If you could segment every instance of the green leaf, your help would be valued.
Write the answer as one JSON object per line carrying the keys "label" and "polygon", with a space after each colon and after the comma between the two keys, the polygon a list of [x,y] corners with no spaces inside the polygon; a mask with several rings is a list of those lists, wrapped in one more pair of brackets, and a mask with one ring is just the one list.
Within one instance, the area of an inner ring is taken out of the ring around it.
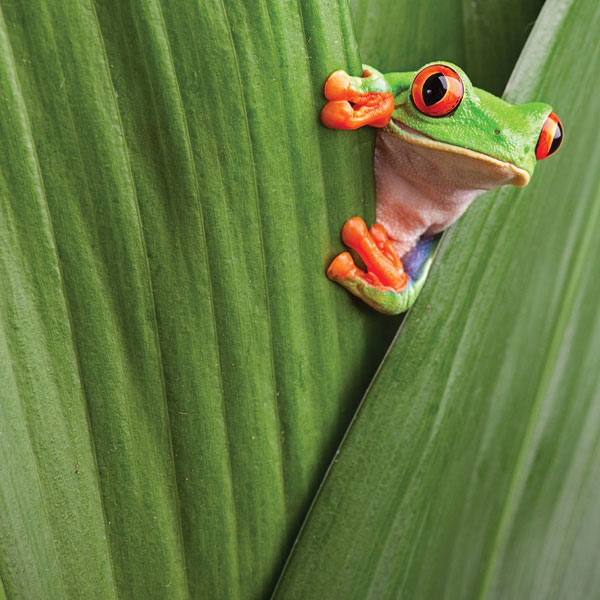
{"label": "green leaf", "polygon": [[597,564],[599,546],[600,384],[597,365],[600,342],[598,258],[600,251],[600,147],[596,130],[592,125],[600,92],[600,56],[596,36],[600,22],[600,9],[594,0],[551,0],[545,5],[505,93],[512,103],[538,98],[551,102],[565,125],[566,141],[558,156],[539,164],[530,186],[524,190],[504,189],[478,200],[445,238],[423,295],[407,318],[368,393],[316,500],[278,588],[280,598],[539,598],[591,598],[600,585]]}
{"label": "green leaf", "polygon": [[543,0],[487,0],[483,2],[459,0],[445,0],[441,2],[414,2],[410,0],[351,0],[362,61],[383,71],[412,70],[417,69],[427,62],[438,60],[452,61],[464,68],[475,85],[498,95],[502,92],[534,22],[543,4]]}
{"label": "green leaf", "polygon": [[344,220],[355,213],[372,220],[372,131],[352,136],[325,130],[318,121],[324,79],[334,68],[361,71],[347,3],[161,2],[157,0],[33,1],[1,4],[0,13],[0,165],[0,387],[0,579],[9,598],[262,597],[272,586],[326,466],[398,323],[358,305],[323,276],[326,263],[340,249],[339,232]]}
{"label": "green leaf", "polygon": [[[360,64],[347,2],[167,2],[162,0],[33,0],[0,4],[0,598],[263,598],[270,590],[330,458],[399,321],[375,315],[324,278],[324,266],[341,248],[340,225],[353,214],[372,220],[372,132],[326,132],[318,123],[323,81],[334,68],[358,73]],[[500,90],[539,3],[370,3],[378,19],[367,24],[363,14],[358,17],[364,59],[386,69],[409,68],[441,52],[467,67],[475,82],[492,90]],[[575,206],[562,201],[556,211],[577,268],[567,277],[567,262],[559,262],[565,288],[555,290],[548,315],[559,314],[550,354],[563,367],[556,381],[546,365],[536,364],[547,389],[574,389],[582,398],[566,430],[556,423],[558,437],[573,445],[573,435],[591,405],[585,402],[596,390],[592,305],[585,305],[574,282],[585,275],[585,253],[594,248],[591,227],[582,242],[567,232],[568,211]],[[552,518],[567,540],[560,552],[567,553],[578,537],[587,553],[598,531],[584,519],[581,532],[571,524],[572,489],[586,485],[581,511],[593,515],[594,419],[590,418],[578,451],[590,463],[580,470],[568,468],[569,453],[556,455],[556,478],[538,473],[544,493],[554,494],[568,471],[566,498]],[[511,568],[506,554],[524,540],[513,536],[513,521],[539,538],[538,524],[518,502],[521,479],[500,480],[514,499],[498,520],[485,585],[492,589]],[[395,409],[405,416],[412,404],[405,395],[419,383],[420,356],[395,349],[378,381],[395,368],[405,390],[382,417],[392,422]],[[439,544],[434,522],[422,525],[427,536],[412,556],[426,571],[440,565],[446,546]],[[472,258],[446,245],[428,294],[444,294],[438,275]],[[432,390],[456,380],[439,345]],[[588,154],[568,165],[578,194],[588,198],[592,184],[580,172]],[[400,340],[439,333],[414,325],[425,304],[410,317]],[[439,432],[449,411],[420,414],[412,420],[427,433],[439,413]],[[460,326],[469,296],[435,304],[448,306]],[[564,331],[575,349],[587,343],[586,361],[562,351]],[[547,270],[530,271],[523,287],[548,284]],[[574,566],[566,579],[572,587],[592,585]],[[473,281],[451,291],[477,287],[484,263],[471,263]],[[432,480],[423,489],[433,497],[435,478],[446,474],[433,460]],[[339,556],[319,555],[333,564],[349,553],[340,536]],[[437,543],[438,563],[429,562],[428,538]],[[452,233],[473,251],[467,228]],[[480,538],[464,528],[461,549]],[[492,311],[520,306],[518,294]],[[580,226],[589,214],[585,203],[576,205]],[[562,88],[549,79],[546,99]],[[494,329],[488,336],[502,350],[502,339]],[[505,363],[509,378],[519,351]],[[543,50],[555,37],[537,36]],[[545,555],[555,561],[555,546],[549,543]],[[451,425],[446,441],[461,432]],[[376,501],[380,481],[369,492]],[[530,259],[530,246],[517,246]]]}

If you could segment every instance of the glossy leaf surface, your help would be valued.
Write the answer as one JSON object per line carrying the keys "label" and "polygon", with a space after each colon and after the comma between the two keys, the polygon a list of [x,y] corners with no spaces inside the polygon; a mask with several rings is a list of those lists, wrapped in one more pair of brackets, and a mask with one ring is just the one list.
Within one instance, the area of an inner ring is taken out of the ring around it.
{"label": "glossy leaf surface", "polygon": [[447,235],[422,296],[407,318],[368,393],[314,505],[279,587],[278,599],[317,597],[325,590],[334,598],[591,598],[597,593],[599,544],[600,384],[597,359],[600,348],[598,257],[600,253],[600,147],[595,129],[589,125],[600,89],[600,54],[594,33],[600,25],[600,11],[597,2],[556,0],[546,3],[505,93],[512,103],[537,98],[551,102],[565,125],[566,141],[558,155],[539,164],[531,184],[523,191],[507,189],[482,197]]}

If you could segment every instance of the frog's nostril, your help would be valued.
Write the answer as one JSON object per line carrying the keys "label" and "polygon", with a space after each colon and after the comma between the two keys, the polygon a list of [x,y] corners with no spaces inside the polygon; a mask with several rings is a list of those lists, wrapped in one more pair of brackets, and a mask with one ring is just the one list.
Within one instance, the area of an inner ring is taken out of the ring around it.
{"label": "frog's nostril", "polygon": [[559,148],[562,143],[564,136],[564,132],[562,124],[560,120],[555,113],[551,112],[545,121],[536,147],[536,159],[539,160],[545,159],[555,153]]}

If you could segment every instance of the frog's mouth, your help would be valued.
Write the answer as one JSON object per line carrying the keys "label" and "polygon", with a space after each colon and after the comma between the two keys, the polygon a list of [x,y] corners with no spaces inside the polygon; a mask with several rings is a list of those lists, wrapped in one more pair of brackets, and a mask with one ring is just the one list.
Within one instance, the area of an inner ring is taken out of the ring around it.
{"label": "frog's mouth", "polygon": [[511,184],[517,187],[523,187],[529,183],[530,176],[527,171],[509,162],[502,161],[486,154],[462,147],[435,140],[405,125],[392,117],[394,127],[393,134],[412,144],[438,152],[451,153],[465,158],[465,162],[477,161],[480,165],[482,172],[489,176],[489,181],[497,183],[488,189],[500,185]]}

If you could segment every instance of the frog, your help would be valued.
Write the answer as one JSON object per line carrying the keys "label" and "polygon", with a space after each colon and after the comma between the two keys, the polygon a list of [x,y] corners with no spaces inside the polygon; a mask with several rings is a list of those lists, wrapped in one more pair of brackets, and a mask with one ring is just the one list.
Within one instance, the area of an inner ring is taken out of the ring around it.
{"label": "frog", "polygon": [[352,217],[343,224],[341,236],[343,243],[360,256],[367,270],[362,270],[348,250],[338,254],[326,270],[327,276],[379,312],[393,316],[407,311],[415,302],[428,276],[442,233],[461,216],[478,195],[504,185],[523,187],[529,182],[537,162],[555,154],[564,139],[563,125],[549,104],[538,102],[515,105],[474,86],[461,68],[448,61],[433,61],[415,71],[384,73],[364,64],[362,77],[353,76],[342,70],[335,71],[326,79],[324,91],[327,102],[321,110],[321,123],[331,129],[353,130],[366,126],[377,128],[373,163],[375,184],[375,222],[369,229],[362,217]]}

